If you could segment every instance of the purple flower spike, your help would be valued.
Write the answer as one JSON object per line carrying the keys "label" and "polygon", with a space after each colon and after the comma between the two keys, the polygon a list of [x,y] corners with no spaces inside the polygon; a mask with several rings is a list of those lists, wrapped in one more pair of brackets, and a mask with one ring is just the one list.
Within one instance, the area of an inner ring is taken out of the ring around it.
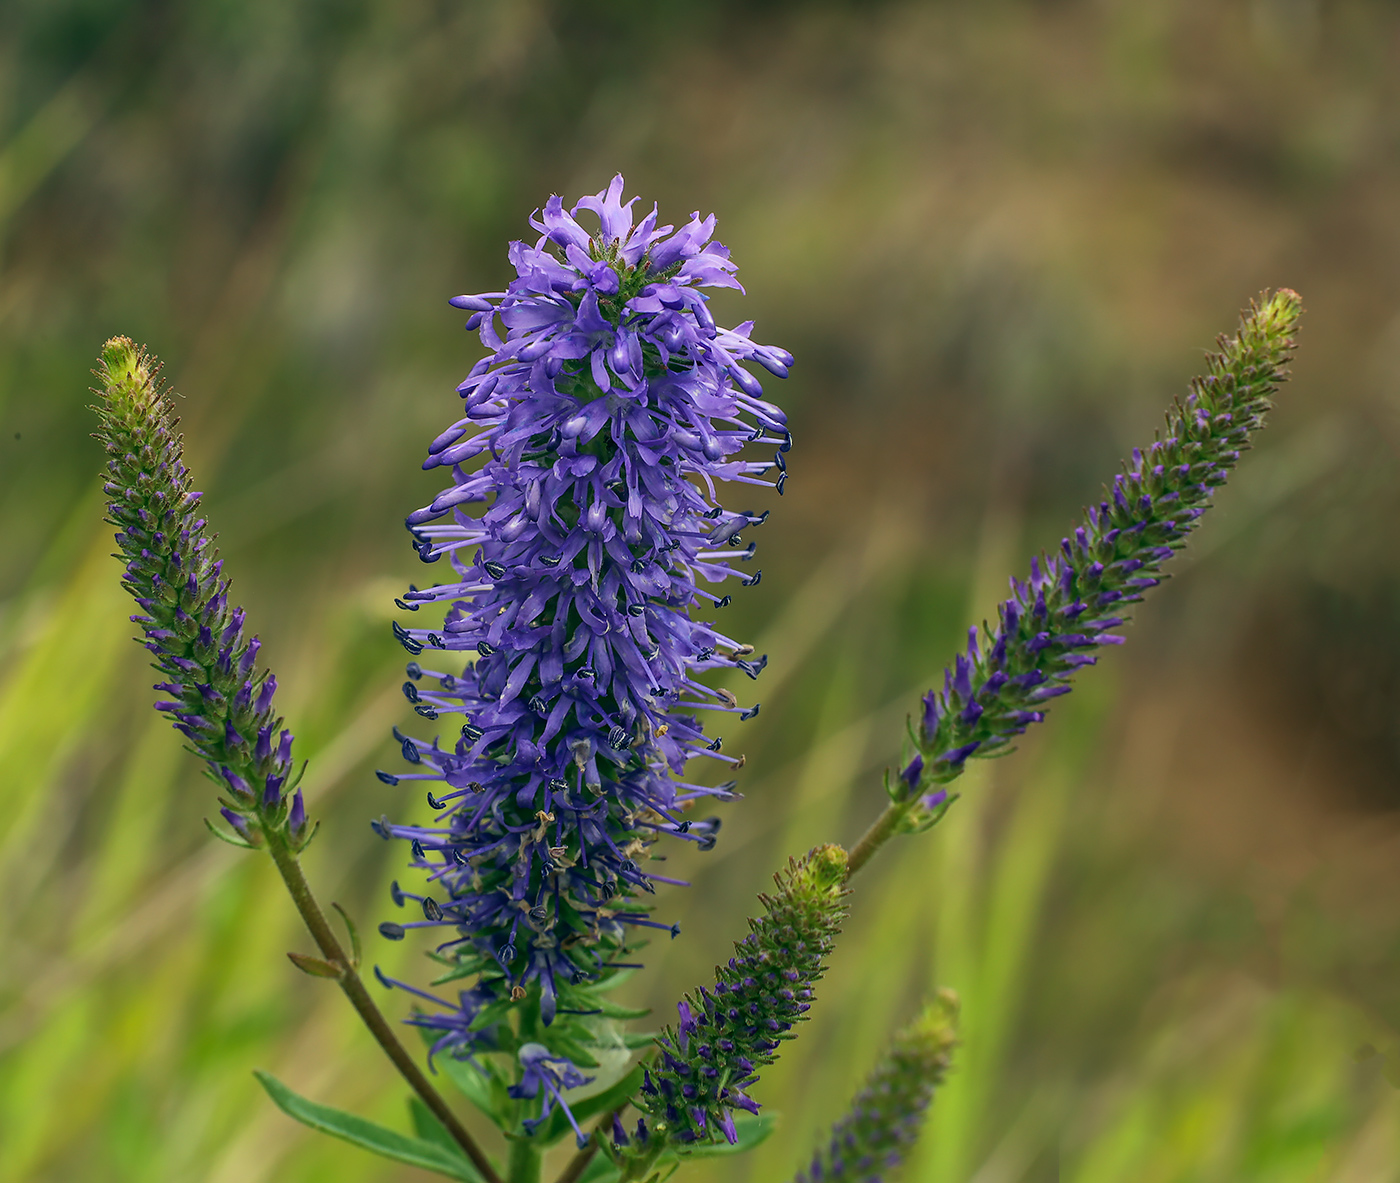
{"label": "purple flower spike", "polygon": [[107,453],[108,521],[119,528],[116,539],[126,564],[122,581],[144,611],[139,617],[145,644],[165,680],[156,686],[173,697],[156,703],[227,790],[222,814],[241,839],[252,843],[287,824],[280,792],[291,766],[289,732],[274,754],[269,737],[278,723],[273,704],[277,681],[269,672],[253,672],[259,642],[243,640],[244,610],[227,604],[227,585],[205,519],[198,516],[199,493],[192,491],[174,416],[158,381],[159,365],[126,337],[106,342],[98,375],[102,384],[100,437]]}
{"label": "purple flower spike", "polygon": [[792,1183],[877,1183],[901,1163],[917,1139],[935,1091],[948,1072],[956,1042],[957,998],[948,990],[935,997],[915,1023],[897,1034],[844,1117],[833,1126],[829,1142],[817,1150],[807,1171],[800,1171]]}
{"label": "purple flower spike", "polygon": [[[730,599],[717,584],[758,584],[746,536],[768,513],[723,508],[715,492],[721,483],[780,489],[791,441],[782,412],[764,399],[747,363],[786,370],[791,355],[751,341],[749,323],[732,330],[715,325],[703,287],[738,287],[727,250],[713,239],[714,219],[695,216],[678,230],[638,211],[620,178],[568,210],[553,196],[531,221],[540,238],[509,247],[516,275],[504,292],[454,298],[489,353],[458,387],[462,416],[432,441],[424,467],[450,474],[450,484],[407,520],[415,548],[438,582],[406,591],[399,605],[415,614],[394,632],[413,656],[404,695],[435,732],[430,739],[395,734],[411,770],[386,782],[430,782],[434,824],[388,828],[414,845],[415,863],[447,897],[440,918],[462,970],[506,977],[506,988],[537,999],[543,1023],[583,1003],[566,997],[613,973],[630,928],[672,928],[649,917],[656,882],[646,851],[662,833],[709,848],[719,824],[688,820],[689,807],[705,796],[731,799],[735,782],[705,787],[681,779],[689,761],[699,758],[737,769],[744,758],[724,753],[706,718],[747,713],[731,694],[706,685],[709,672],[739,669],[755,678],[767,660],[725,634],[716,617]],[[425,605],[443,611],[440,625],[419,612]]]}
{"label": "purple flower spike", "polygon": [[1168,411],[1165,432],[1148,448],[1137,450],[1104,497],[1053,554],[1033,557],[1028,581],[1011,580],[1012,597],[999,606],[997,626],[984,625],[981,645],[974,631],[966,655],[958,654],[940,689],[926,694],[917,743],[923,762],[917,774],[905,769],[901,801],[930,800],[927,789],[958,777],[970,756],[993,756],[1046,714],[1042,704],[1070,692],[1070,679],[1078,669],[1095,664],[1094,648],[1123,641],[1107,631],[1124,623],[1119,611],[1161,581],[1160,567],[1178,551],[1270,409],[1269,397],[1285,378],[1301,304],[1295,292],[1284,290],[1263,298],[1244,314],[1237,337],[1221,341],[1222,351],[1208,357],[1208,374],[1193,381],[1189,397]]}

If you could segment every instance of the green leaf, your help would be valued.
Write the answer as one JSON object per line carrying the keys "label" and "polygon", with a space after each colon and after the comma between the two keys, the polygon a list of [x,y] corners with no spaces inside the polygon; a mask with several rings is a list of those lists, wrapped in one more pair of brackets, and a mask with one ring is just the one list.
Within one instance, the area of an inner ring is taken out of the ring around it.
{"label": "green leaf", "polygon": [[415,1131],[419,1138],[443,1147],[457,1156],[461,1153],[447,1129],[417,1094],[411,1094],[408,1099],[410,1117]]}
{"label": "green leaf", "polygon": [[603,1154],[596,1154],[579,1178],[579,1183],[615,1183],[620,1177],[621,1172],[620,1167],[609,1160]]}
{"label": "green leaf", "polygon": [[288,952],[287,956],[296,967],[309,975],[336,980],[342,976],[342,969],[322,959],[294,952]]}
{"label": "green leaf", "polygon": [[704,1144],[683,1151],[684,1157],[711,1157],[737,1154],[752,1150],[768,1138],[775,1127],[778,1118],[777,1114],[739,1117],[735,1121],[737,1141],[733,1146],[722,1140],[716,1143]]}
{"label": "green leaf", "polygon": [[458,1059],[448,1055],[443,1055],[434,1061],[443,1074],[465,1095],[471,1104],[488,1117],[503,1131],[513,1132],[510,1101],[505,1092],[505,1084],[494,1077],[488,1077],[466,1060]]}
{"label": "green leaf", "polygon": [[623,1006],[603,997],[596,997],[592,1001],[605,1017],[617,1019],[631,1019],[645,1017],[651,1013],[650,1008],[632,1008]]}
{"label": "green leaf", "polygon": [[255,1075],[276,1105],[289,1116],[309,1127],[334,1136],[388,1158],[469,1183],[481,1183],[481,1178],[469,1161],[455,1147],[450,1150],[432,1142],[398,1133],[356,1115],[313,1102],[299,1095],[265,1071],[255,1071]]}

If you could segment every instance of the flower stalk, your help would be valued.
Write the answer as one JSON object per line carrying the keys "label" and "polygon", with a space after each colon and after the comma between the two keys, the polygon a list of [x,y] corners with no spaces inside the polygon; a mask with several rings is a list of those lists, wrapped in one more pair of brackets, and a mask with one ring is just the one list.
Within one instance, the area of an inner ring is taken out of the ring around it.
{"label": "flower stalk", "polygon": [[232,832],[215,834],[243,848],[267,850],[324,960],[288,954],[302,971],[335,980],[382,1049],[488,1183],[502,1183],[493,1166],[408,1053],[368,993],[358,973],[358,940],[347,916],[353,952],[348,956],[306,881],[297,857],[313,837],[291,759],[292,735],[272,709],[277,680],[269,671],[254,668],[260,642],[243,638],[244,610],[228,607],[228,586],[206,520],[198,515],[199,492],[193,491],[176,422],[158,382],[159,364],[127,338],[117,336],[104,345],[98,377],[102,381],[99,437],[108,453],[108,520],[119,528],[116,539],[127,566],[122,580],[143,612],[133,616],[164,680],[154,688],[172,696],[155,704],[172,719],[221,791],[221,813]]}

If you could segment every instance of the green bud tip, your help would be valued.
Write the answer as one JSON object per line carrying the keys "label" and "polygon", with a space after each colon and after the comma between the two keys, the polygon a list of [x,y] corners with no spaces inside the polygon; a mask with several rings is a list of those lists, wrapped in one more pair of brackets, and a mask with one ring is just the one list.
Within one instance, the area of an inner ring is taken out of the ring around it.
{"label": "green bud tip", "polygon": [[828,844],[812,850],[800,866],[796,883],[805,880],[805,884],[818,892],[829,894],[838,893],[843,886],[847,876],[848,854],[840,845]]}
{"label": "green bud tip", "polygon": [[153,365],[151,357],[127,336],[116,336],[105,342],[101,350],[102,369],[98,375],[104,385],[103,394],[108,400],[139,395],[144,392],[154,393],[157,366]]}
{"label": "green bud tip", "polygon": [[960,1000],[956,992],[948,988],[941,988],[929,999],[918,1017],[911,1026],[911,1031],[928,1044],[951,1049],[957,1042],[957,1029],[960,1010]]}

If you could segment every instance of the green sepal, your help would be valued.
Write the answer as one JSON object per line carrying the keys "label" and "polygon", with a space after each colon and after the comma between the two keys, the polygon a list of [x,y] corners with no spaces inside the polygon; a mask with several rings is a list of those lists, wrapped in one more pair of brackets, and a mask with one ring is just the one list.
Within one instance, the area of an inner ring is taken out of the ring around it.
{"label": "green sepal", "polygon": [[230,845],[245,850],[253,850],[257,848],[251,844],[235,835],[225,833],[213,825],[208,818],[204,818],[204,823],[213,836]]}
{"label": "green sepal", "polygon": [[651,1013],[651,1008],[634,1008],[626,1007],[601,997],[595,997],[592,1001],[601,1012],[604,1017],[616,1019],[633,1019],[645,1017]]}
{"label": "green sepal", "polygon": [[906,814],[900,828],[900,832],[906,834],[924,833],[940,822],[954,803],[960,798],[961,794],[954,793],[949,795],[944,801],[931,810],[917,810]]}
{"label": "green sepal", "polygon": [[755,1148],[769,1137],[775,1127],[779,1117],[777,1113],[737,1117],[734,1122],[737,1140],[733,1145],[722,1139],[712,1143],[697,1143],[694,1149],[681,1151],[686,1158],[716,1157],[743,1153]]}
{"label": "green sepal", "polygon": [[[640,1090],[643,1078],[643,1068],[638,1064],[625,1076],[607,1089],[583,1100],[570,1104],[570,1109],[580,1127],[596,1116],[607,1113],[628,1101]],[[548,1122],[537,1129],[534,1138],[543,1146],[552,1145],[573,1131],[561,1108],[556,1108]]]}
{"label": "green sepal", "polygon": [[331,1135],[387,1158],[468,1183],[482,1183],[481,1177],[467,1158],[454,1148],[450,1150],[435,1142],[402,1134],[350,1113],[313,1102],[299,1095],[268,1073],[256,1070],[255,1075],[276,1105],[290,1117],[309,1127]]}
{"label": "green sepal", "polygon": [[503,1131],[515,1132],[514,1112],[515,1102],[508,1095],[506,1082],[495,1072],[495,1065],[487,1061],[487,1072],[482,1072],[469,1061],[445,1055],[434,1061],[441,1071],[475,1108],[481,1112]]}
{"label": "green sepal", "polygon": [[659,1034],[658,1032],[638,1032],[636,1033],[623,1033],[622,1038],[624,1046],[630,1050],[635,1050],[652,1046]]}
{"label": "green sepal", "polygon": [[287,952],[288,958],[297,968],[308,975],[331,979],[339,979],[343,972],[342,968],[322,959],[294,952]]}
{"label": "green sepal", "polygon": [[332,902],[332,906],[341,917],[346,927],[351,947],[351,967],[358,970],[361,963],[362,950],[359,936],[356,925],[343,907],[336,902]]}

